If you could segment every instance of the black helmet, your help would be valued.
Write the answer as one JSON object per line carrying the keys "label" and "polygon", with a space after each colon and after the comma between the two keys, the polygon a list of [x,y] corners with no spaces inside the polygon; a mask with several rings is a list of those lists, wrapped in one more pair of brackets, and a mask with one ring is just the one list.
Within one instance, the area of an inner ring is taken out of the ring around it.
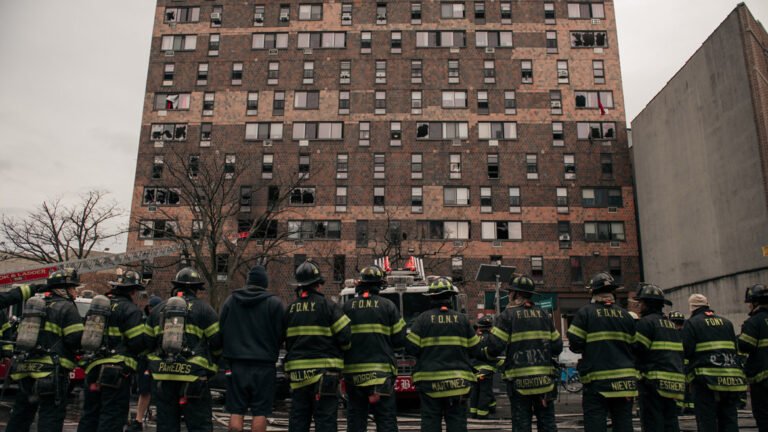
{"label": "black helmet", "polygon": [[636,300],[642,300],[655,301],[662,302],[667,305],[672,305],[672,302],[666,299],[665,298],[663,290],[659,287],[653,284],[646,283],[642,283],[635,297]]}
{"label": "black helmet", "polygon": [[683,313],[677,311],[673,311],[668,314],[668,319],[674,323],[681,324],[685,321],[685,317]]}
{"label": "black helmet", "polygon": [[428,288],[428,292],[424,295],[431,296],[450,296],[458,294],[458,292],[449,279],[444,277],[440,277],[432,282]]}
{"label": "black helmet", "polygon": [[768,301],[768,287],[762,284],[756,284],[747,288],[745,295],[745,303],[757,303],[762,301],[764,302]]}
{"label": "black helmet", "polygon": [[490,314],[492,315],[486,315],[479,319],[478,318],[477,324],[476,324],[478,328],[483,329],[488,329],[492,327],[493,327],[494,321],[494,315]]}
{"label": "black helmet", "polygon": [[371,265],[364,268],[360,271],[360,277],[358,281],[358,285],[382,285],[386,283],[384,271],[379,267],[375,265]]}
{"label": "black helmet", "polygon": [[47,288],[53,289],[56,288],[66,288],[79,286],[80,284],[79,276],[76,270],[72,269],[61,269],[50,274],[47,279]]}
{"label": "black helmet", "polygon": [[318,265],[311,261],[307,260],[297,267],[295,274],[296,281],[295,286],[300,287],[306,287],[318,283],[322,284],[325,282]]}
{"label": "black helmet", "polygon": [[204,283],[198,271],[191,267],[185,267],[177,273],[172,283],[174,287],[181,288],[204,289]]}
{"label": "black helmet", "polygon": [[509,290],[532,294],[535,292],[535,285],[534,281],[527,276],[524,275],[513,278],[510,282]]}
{"label": "black helmet", "polygon": [[126,271],[126,272],[118,276],[116,281],[110,281],[109,285],[113,287],[113,289],[124,288],[134,288],[141,291],[145,290],[145,286],[142,283],[142,279],[138,272],[134,271]]}
{"label": "black helmet", "polygon": [[589,284],[585,287],[594,293],[611,292],[619,288],[614,279],[611,275],[606,272],[599,272],[590,279]]}

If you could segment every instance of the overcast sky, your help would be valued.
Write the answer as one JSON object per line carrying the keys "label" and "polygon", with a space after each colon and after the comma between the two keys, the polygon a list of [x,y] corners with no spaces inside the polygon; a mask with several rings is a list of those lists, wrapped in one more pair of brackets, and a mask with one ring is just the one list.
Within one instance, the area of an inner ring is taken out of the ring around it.
{"label": "overcast sky", "polygon": [[[110,0],[0,0],[0,150],[0,214],[19,216],[53,196],[73,201],[80,193],[96,188],[108,190],[126,211],[130,208],[155,2],[151,0],[116,1]],[[736,6],[737,0],[615,0],[627,119],[629,123]],[[746,0],[746,4],[758,20],[768,23],[768,0]],[[113,251],[124,250],[125,239],[107,246]]]}

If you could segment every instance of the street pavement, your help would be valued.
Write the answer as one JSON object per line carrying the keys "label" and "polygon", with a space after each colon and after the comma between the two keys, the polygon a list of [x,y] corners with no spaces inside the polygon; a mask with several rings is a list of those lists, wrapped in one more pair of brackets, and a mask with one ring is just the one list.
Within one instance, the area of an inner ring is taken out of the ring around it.
{"label": "street pavement", "polygon": [[[583,423],[580,404],[581,400],[580,394],[567,393],[563,391],[560,395],[556,406],[558,429],[562,431],[578,431],[583,430]],[[498,404],[496,418],[488,420],[469,420],[468,425],[469,431],[511,431],[511,424],[509,403],[505,395],[497,394]],[[400,431],[418,431],[420,419],[417,407],[412,403],[405,401],[399,406],[398,425]],[[274,414],[269,420],[268,431],[282,432],[288,430],[288,413],[290,406],[290,401],[280,401],[276,404]],[[68,411],[64,431],[69,432],[76,431],[82,404],[81,396],[77,390],[68,402]],[[217,398],[214,408],[214,430],[218,432],[226,432],[229,415],[224,412],[221,398]],[[0,426],[4,428],[7,423],[10,409],[13,401],[13,394],[8,394],[0,403]],[[748,411],[739,411],[740,431],[757,431],[752,414]],[[696,431],[695,419],[691,416],[680,416],[681,431]],[[343,411],[339,411],[339,431],[346,431],[346,421]],[[153,432],[157,430],[153,422],[149,422],[145,430]],[[635,418],[634,425],[635,431],[640,431],[639,421]],[[375,431],[375,427],[371,421],[368,431]]]}

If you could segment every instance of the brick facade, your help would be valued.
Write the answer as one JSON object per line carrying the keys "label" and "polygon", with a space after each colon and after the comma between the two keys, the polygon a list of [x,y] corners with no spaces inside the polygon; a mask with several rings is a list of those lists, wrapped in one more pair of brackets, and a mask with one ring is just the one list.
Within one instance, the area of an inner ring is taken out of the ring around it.
{"label": "brick facade", "polygon": [[[145,186],[173,187],[166,178],[150,178],[155,155],[211,153],[233,154],[254,164],[239,180],[255,189],[251,218],[266,206],[267,186],[297,172],[299,155],[310,155],[310,176],[304,184],[317,188],[315,204],[287,213],[278,229],[288,230],[287,219],[338,220],[342,225],[340,240],[308,240],[290,245],[291,253],[316,258],[331,275],[333,255],[344,255],[347,279],[373,260],[373,247],[361,248],[356,243],[356,221],[369,220],[368,241],[386,234],[387,221],[401,221],[401,230],[409,236],[401,245],[401,255],[420,254],[433,272],[463,277],[471,314],[483,299],[482,291],[491,287],[473,281],[478,265],[497,255],[523,273],[531,272],[531,256],[543,256],[543,290],[559,292],[562,298],[584,298],[583,279],[620,261],[620,274],[627,287],[634,288],[640,277],[633,188],[631,176],[613,1],[595,2],[606,10],[603,19],[569,19],[568,2],[554,0],[555,23],[545,23],[544,2],[461,1],[466,6],[465,19],[441,19],[440,1],[283,1],[290,6],[290,20],[280,23],[279,2],[174,0],[158,0],[154,29],[131,218],[135,228],[139,220],[157,218],[142,201]],[[292,138],[292,123],[303,121],[344,122],[343,140],[311,140],[306,146]],[[467,122],[469,136],[459,141],[417,139],[417,122]],[[469,221],[469,238],[462,241],[423,239],[425,221]],[[466,31],[466,45],[461,48],[416,48],[417,31]],[[297,49],[298,32],[346,32],[346,48]],[[522,222],[522,239],[498,242],[482,239],[481,221]],[[624,222],[625,239],[615,242],[585,240],[584,222]],[[621,188],[621,205],[614,208],[582,206],[582,188]],[[284,122],[283,138],[266,147],[262,140],[245,140],[246,123]],[[517,138],[498,140],[498,144],[479,139],[478,122],[516,122]],[[576,108],[576,91],[611,91],[614,104],[602,116],[598,108]],[[615,122],[615,136],[606,140],[577,139],[577,122]],[[151,125],[162,123],[187,124],[186,140],[159,144],[151,137]],[[513,46],[489,50],[476,46],[476,31],[513,31]],[[571,47],[570,31],[606,31],[607,47],[600,49]],[[154,110],[155,93],[191,93],[189,110]],[[251,49],[253,34],[288,32],[288,49]],[[196,50],[169,53],[160,49],[163,35],[196,35]],[[199,23],[165,23],[166,8],[199,7]],[[469,187],[469,203],[465,206],[444,206],[443,186]],[[293,109],[295,91],[320,91],[319,110]],[[467,91],[466,109],[441,108],[442,91]],[[277,285],[285,285],[293,268],[293,260],[286,256],[269,270]],[[299,3],[322,5],[322,21],[302,21],[298,18]],[[348,179],[336,180],[336,154],[345,152],[349,159]],[[261,161],[263,153],[274,154],[274,179],[262,179]],[[385,186],[385,213],[373,212],[373,187]],[[127,247],[132,250],[164,244],[162,239],[147,241],[132,233]],[[385,154],[385,179],[373,179],[373,153]],[[411,207],[411,187],[423,187],[423,212],[414,214]],[[423,179],[411,179],[411,153],[422,153]],[[570,248],[560,248],[558,222],[570,221]],[[347,211],[336,212],[335,187],[347,186]],[[480,211],[480,187],[492,187],[491,213]],[[200,148],[200,123],[213,123],[210,147]],[[285,91],[285,107],[283,115],[273,115],[273,92]],[[376,91],[386,91],[386,114],[373,114]],[[498,154],[499,178],[488,178],[487,154]],[[411,82],[411,60],[422,60],[423,83]],[[522,83],[521,60],[533,61],[533,83]],[[595,84],[592,60],[604,61],[605,84]],[[525,158],[537,154],[538,179],[528,179]],[[520,188],[520,212],[510,212],[509,187]],[[459,83],[448,83],[448,60],[459,60]],[[561,91],[562,114],[551,114],[550,91]],[[247,93],[258,92],[258,114],[246,115]],[[461,154],[460,179],[450,177],[450,154]],[[204,93],[216,93],[212,116],[202,115]],[[495,83],[484,82],[483,64],[490,59],[495,62]],[[340,61],[351,60],[350,84],[340,84]],[[564,155],[574,155],[576,168],[573,179],[565,179]],[[504,91],[515,91],[515,114],[505,114]],[[267,85],[268,63],[279,62],[278,84]],[[393,121],[402,123],[400,145],[391,145],[390,125]],[[553,146],[553,122],[563,122],[563,146]],[[386,60],[386,83],[376,84],[375,62]],[[422,113],[412,114],[411,91],[422,91]],[[557,60],[568,61],[568,83],[558,83]],[[314,83],[302,84],[305,61],[314,61]],[[339,114],[339,95],[343,90],[350,93],[349,114]],[[567,212],[557,210],[557,188],[567,188]],[[370,122],[369,146],[360,146],[360,122]],[[221,35],[218,56],[209,56],[209,34]],[[243,63],[242,84],[232,85],[232,63]],[[372,32],[371,53],[361,53],[361,32]],[[422,4],[421,24],[411,24],[411,3]],[[402,52],[391,52],[392,31],[402,32]],[[478,110],[478,91],[488,91],[488,115]],[[208,63],[207,85],[197,85],[198,64]],[[557,52],[547,53],[547,31],[557,32]],[[254,26],[254,11],[257,4],[266,5],[262,26]],[[221,27],[211,27],[212,7],[222,6]],[[511,4],[512,23],[502,23],[500,4]],[[611,155],[612,174],[603,174],[600,155]],[[581,281],[572,276],[571,257],[581,260]],[[351,26],[341,20],[343,4],[352,4]],[[463,256],[462,272],[452,273],[451,259],[455,255]],[[376,24],[377,5],[386,5],[386,24]],[[485,24],[475,19],[475,3],[485,5]],[[165,64],[174,64],[173,80],[163,85]],[[290,287],[279,286],[285,298],[291,297]],[[165,278],[172,271],[158,271]],[[573,305],[560,310],[568,314]]]}

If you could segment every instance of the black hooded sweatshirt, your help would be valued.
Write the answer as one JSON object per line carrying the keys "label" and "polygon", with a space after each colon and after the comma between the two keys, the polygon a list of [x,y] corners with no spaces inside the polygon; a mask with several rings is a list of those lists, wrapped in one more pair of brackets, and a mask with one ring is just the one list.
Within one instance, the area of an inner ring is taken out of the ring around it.
{"label": "black hooded sweatshirt", "polygon": [[280,346],[283,342],[285,308],[282,301],[275,295],[260,287],[252,286],[246,286],[245,288],[233,291],[224,303],[221,309],[220,318],[221,332],[224,340],[223,357],[228,360],[245,360],[274,365],[278,359]]}

